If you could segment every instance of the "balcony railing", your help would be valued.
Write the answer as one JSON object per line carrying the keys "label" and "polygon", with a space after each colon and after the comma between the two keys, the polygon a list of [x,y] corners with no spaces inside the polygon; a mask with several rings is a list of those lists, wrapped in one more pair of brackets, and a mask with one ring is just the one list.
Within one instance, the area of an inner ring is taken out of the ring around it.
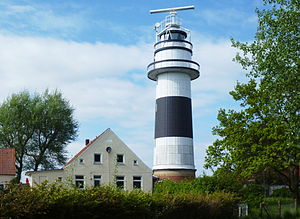
{"label": "balcony railing", "polygon": [[168,59],[166,60],[162,60],[151,63],[147,66],[147,68],[148,72],[152,71],[152,70],[160,68],[173,67],[179,67],[190,68],[194,70],[199,71],[200,67],[200,65],[196,62],[190,60],[178,59]]}
{"label": "balcony railing", "polygon": [[191,51],[193,47],[192,45],[193,44],[187,41],[181,40],[163,40],[165,41],[161,41],[155,44],[154,47],[155,50],[165,47],[172,46],[176,46],[190,49]]}
{"label": "balcony railing", "polygon": [[199,77],[199,73],[200,67],[198,63],[190,60],[178,59],[166,59],[168,60],[163,60],[157,61],[152,63],[147,66],[148,73],[148,77],[152,80],[157,80],[157,75],[163,73],[172,69],[172,71],[178,71],[184,73],[189,74],[191,78],[191,80],[193,80]]}

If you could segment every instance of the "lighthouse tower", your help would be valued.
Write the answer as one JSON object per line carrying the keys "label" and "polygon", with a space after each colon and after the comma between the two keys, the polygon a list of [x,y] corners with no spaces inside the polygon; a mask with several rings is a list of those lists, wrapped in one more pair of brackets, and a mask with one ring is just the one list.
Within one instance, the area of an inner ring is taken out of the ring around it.
{"label": "lighthouse tower", "polygon": [[195,174],[193,141],[192,118],[191,91],[191,81],[199,77],[199,64],[192,60],[192,45],[190,37],[190,31],[182,27],[176,12],[182,10],[193,9],[194,6],[181,7],[155,10],[151,10],[150,13],[170,12],[162,22],[155,24],[155,30],[156,42],[154,45],[154,62],[148,65],[148,78],[157,82],[156,89],[155,124],[155,145],[154,152],[153,173],[159,180],[166,179],[177,181],[187,178],[194,178]]}

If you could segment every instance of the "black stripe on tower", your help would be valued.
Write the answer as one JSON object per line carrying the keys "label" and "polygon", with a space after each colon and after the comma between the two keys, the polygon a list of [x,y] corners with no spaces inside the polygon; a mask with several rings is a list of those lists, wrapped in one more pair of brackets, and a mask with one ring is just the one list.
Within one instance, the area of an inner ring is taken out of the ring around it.
{"label": "black stripe on tower", "polygon": [[155,138],[164,137],[188,137],[193,138],[192,125],[192,114],[191,99],[187,97],[177,96],[169,96],[167,97],[163,97],[156,100],[155,129]]}

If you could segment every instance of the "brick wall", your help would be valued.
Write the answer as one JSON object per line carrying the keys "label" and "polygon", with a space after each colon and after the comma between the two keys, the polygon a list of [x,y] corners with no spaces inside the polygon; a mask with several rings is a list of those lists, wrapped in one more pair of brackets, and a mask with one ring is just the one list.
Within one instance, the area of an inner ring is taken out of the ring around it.
{"label": "brick wall", "polygon": [[0,175],[14,175],[16,174],[15,159],[15,149],[13,148],[0,148]]}

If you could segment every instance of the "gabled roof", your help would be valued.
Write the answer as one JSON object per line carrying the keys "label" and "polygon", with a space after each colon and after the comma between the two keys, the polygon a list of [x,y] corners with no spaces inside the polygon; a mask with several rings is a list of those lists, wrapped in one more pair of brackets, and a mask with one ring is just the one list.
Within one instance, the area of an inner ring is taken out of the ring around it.
{"label": "gabled roof", "polygon": [[107,129],[102,133],[94,139],[88,144],[80,151],[70,160],[63,166],[67,166],[71,163],[79,156],[90,147],[93,143],[107,132],[110,131],[110,128]]}
{"label": "gabled roof", "polygon": [[0,148],[0,175],[16,175],[15,152],[15,148]]}

